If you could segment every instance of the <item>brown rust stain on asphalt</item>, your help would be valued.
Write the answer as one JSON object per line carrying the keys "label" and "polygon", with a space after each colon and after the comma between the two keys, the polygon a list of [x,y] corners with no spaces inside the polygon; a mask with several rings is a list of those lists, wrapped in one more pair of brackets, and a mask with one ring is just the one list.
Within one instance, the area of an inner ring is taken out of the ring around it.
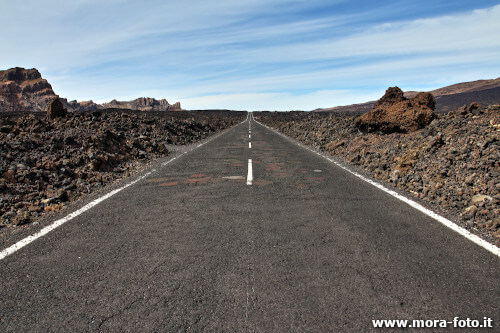
{"label": "brown rust stain on asphalt", "polygon": [[247,144],[242,144],[238,145],[234,145],[221,147],[223,149],[237,149],[246,148],[247,146]]}
{"label": "brown rust stain on asphalt", "polygon": [[188,179],[183,182],[183,183],[188,184],[195,184],[206,183],[210,180],[209,179],[203,178],[198,178],[194,179]]}
{"label": "brown rust stain on asphalt", "polygon": [[299,189],[306,189],[310,188],[310,185],[302,182],[294,182],[296,183],[292,183],[291,185]]}
{"label": "brown rust stain on asphalt", "polygon": [[182,179],[184,177],[178,178],[167,177],[159,178],[155,178],[147,180],[146,182],[152,184],[157,184],[161,187],[171,187],[176,186],[180,184],[189,184],[187,185],[196,184],[194,185],[202,184],[215,183],[220,182],[220,179],[205,175],[206,174],[194,174],[190,175],[186,180],[186,178]]}
{"label": "brown rust stain on asphalt", "polygon": [[165,187],[169,187],[178,185],[178,183],[176,180],[175,182],[171,182],[165,183],[160,184],[159,186]]}
{"label": "brown rust stain on asphalt", "polygon": [[289,173],[281,172],[277,172],[273,174],[274,177],[279,178],[288,178],[292,175]]}
{"label": "brown rust stain on asphalt", "polygon": [[266,166],[267,164],[266,170],[280,170],[283,165],[283,163],[267,163]]}
{"label": "brown rust stain on asphalt", "polygon": [[255,179],[252,184],[258,186],[263,186],[268,185],[274,182],[271,181],[262,179]]}
{"label": "brown rust stain on asphalt", "polygon": [[208,177],[200,178],[190,178],[184,181],[183,183],[186,184],[203,184],[212,183],[216,183],[220,182],[220,179],[214,178],[210,177],[212,176],[206,176]]}
{"label": "brown rust stain on asphalt", "polygon": [[167,182],[173,180],[174,180],[174,178],[168,177],[163,177],[161,178],[154,178],[148,179],[144,182],[149,183],[160,183]]}

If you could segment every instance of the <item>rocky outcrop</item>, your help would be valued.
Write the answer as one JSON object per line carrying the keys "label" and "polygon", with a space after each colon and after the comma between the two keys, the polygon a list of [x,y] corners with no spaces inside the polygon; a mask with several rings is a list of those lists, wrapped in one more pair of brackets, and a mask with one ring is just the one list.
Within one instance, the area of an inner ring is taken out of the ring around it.
{"label": "rocky outcrop", "polygon": [[68,102],[66,98],[61,98],[61,102],[63,103],[64,107],[71,111],[95,111],[103,109],[104,107],[99,104],[96,103],[91,100],[87,101],[77,102],[76,100],[70,101]]}
{"label": "rocky outcrop", "polygon": [[41,75],[38,70],[34,69],[27,69],[16,67],[4,71],[0,71],[0,81],[11,81],[19,83],[41,79]]}
{"label": "rocky outcrop", "polygon": [[67,115],[67,109],[65,109],[62,103],[58,97],[56,97],[48,104],[47,111],[47,118],[52,119],[54,119],[64,117]]}
{"label": "rocky outcrop", "polygon": [[401,89],[397,87],[389,87],[385,94],[374,106],[372,110],[356,118],[355,123],[358,128],[364,132],[370,132],[393,133],[395,132],[406,133],[415,131],[424,127],[432,121],[436,116],[433,111],[435,107],[435,98],[429,93],[419,93],[411,99],[407,99]]}
{"label": "rocky outcrop", "polygon": [[[37,69],[26,69],[18,67],[7,70],[0,71],[0,112],[23,111],[46,111],[48,103],[58,96],[53,90],[51,85],[43,78]],[[88,101],[77,102],[76,100],[70,101],[64,98],[59,98],[65,108],[70,111],[94,111],[106,108],[128,109],[146,111],[174,111],[181,110],[181,106],[179,102],[170,105],[167,100],[163,99],[157,100],[153,98],[146,97],[142,97],[131,101],[121,101],[113,100],[102,105],[94,103],[92,100]]]}
{"label": "rocky outcrop", "polygon": [[145,111],[172,111],[181,110],[180,102],[177,102],[172,105],[165,99],[156,100],[156,99],[148,97],[141,97],[131,101],[121,101],[113,100],[109,102],[102,105],[103,107],[108,108],[127,109]]}
{"label": "rocky outcrop", "polygon": [[51,86],[46,80],[42,78],[40,73],[35,69],[26,69],[17,67],[8,70],[0,71],[0,111],[45,111],[49,102],[58,96],[54,92]]}
{"label": "rocky outcrop", "polygon": [[172,104],[172,106],[171,110],[182,110],[180,102],[175,102],[177,103]]}

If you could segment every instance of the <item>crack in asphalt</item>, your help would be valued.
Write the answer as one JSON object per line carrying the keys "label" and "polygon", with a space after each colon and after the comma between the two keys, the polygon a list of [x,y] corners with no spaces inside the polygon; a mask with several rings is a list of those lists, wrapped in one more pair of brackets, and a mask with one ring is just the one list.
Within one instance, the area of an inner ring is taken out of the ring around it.
{"label": "crack in asphalt", "polygon": [[109,316],[104,318],[98,325],[98,332],[101,332],[101,327],[108,321],[122,314],[126,311],[130,309],[134,304],[138,302],[141,298],[138,297],[130,302],[125,306],[118,311],[119,312],[114,313]]}

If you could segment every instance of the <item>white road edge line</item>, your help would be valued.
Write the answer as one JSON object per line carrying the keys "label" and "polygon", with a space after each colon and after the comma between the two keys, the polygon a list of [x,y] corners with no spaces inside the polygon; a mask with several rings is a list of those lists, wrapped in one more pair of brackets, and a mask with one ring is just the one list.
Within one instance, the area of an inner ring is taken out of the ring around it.
{"label": "white road edge line", "polygon": [[[389,189],[383,185],[368,178],[356,172],[328,157],[314,150],[304,146],[301,146],[308,150],[326,159],[337,166],[357,177],[396,198],[402,201],[426,215],[430,217],[476,244],[482,247],[500,258],[500,248],[490,243],[475,235],[451,221],[429,209],[424,207],[415,201],[408,198],[394,191]],[[278,134],[286,138],[289,138],[284,135],[255,120],[253,120],[261,125]]]}
{"label": "white road edge line", "polygon": [[[99,198],[98,198],[77,210],[43,228],[37,232],[0,251],[0,260],[1,260],[14,253],[39,238],[47,234],[62,225],[92,208],[98,204],[111,197],[123,190],[133,185],[157,171],[156,169],[152,169],[152,170],[121,187],[110,192]],[[195,149],[191,149],[163,163],[162,166],[164,166]],[[226,132],[225,131],[196,146],[198,148],[213,140]],[[238,125],[244,124],[244,121]]]}
{"label": "white road edge line", "polygon": [[85,212],[92,208],[103,201],[113,196],[128,187],[133,185],[151,174],[157,170],[153,169],[142,176],[138,178],[133,181],[128,183],[120,188],[116,189],[97,199],[93,201],[72,213],[60,219],[45,227],[39,231],[34,234],[27,237],[19,241],[13,245],[5,249],[0,252],[0,260],[1,260],[10,255],[39,238],[47,234],[62,225]]}
{"label": "white road edge line", "polygon": [[252,185],[253,179],[252,161],[252,159],[249,159],[248,162],[248,168],[247,181],[247,185]]}

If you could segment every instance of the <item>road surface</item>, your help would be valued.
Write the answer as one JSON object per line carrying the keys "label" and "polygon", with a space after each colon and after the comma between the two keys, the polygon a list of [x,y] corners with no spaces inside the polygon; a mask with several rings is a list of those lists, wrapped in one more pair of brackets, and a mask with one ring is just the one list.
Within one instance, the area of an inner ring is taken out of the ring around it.
{"label": "road surface", "polygon": [[375,330],[371,321],[378,319],[440,320],[493,318],[494,330],[499,329],[500,262],[499,258],[411,207],[259,124],[247,121],[164,166],[159,165],[152,174],[0,261],[0,331],[131,332],[362,332]]}

